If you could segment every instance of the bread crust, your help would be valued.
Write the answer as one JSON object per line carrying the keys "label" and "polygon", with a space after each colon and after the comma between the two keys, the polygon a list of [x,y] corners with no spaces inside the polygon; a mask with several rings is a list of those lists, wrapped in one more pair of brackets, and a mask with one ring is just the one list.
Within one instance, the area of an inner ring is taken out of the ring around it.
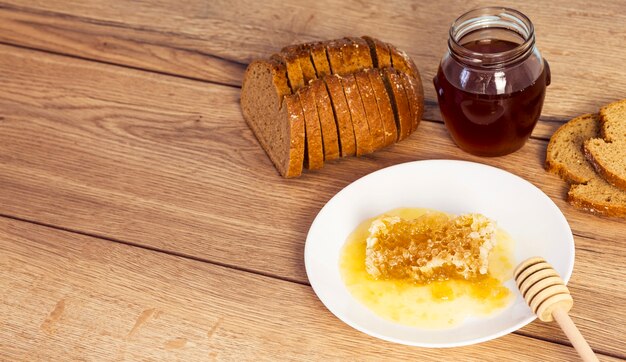
{"label": "bread crust", "polygon": [[405,139],[410,135],[412,127],[412,122],[409,104],[404,87],[397,73],[394,68],[384,68],[382,71],[387,89],[390,96],[393,98],[392,105],[395,103],[397,113],[398,141]]}
{"label": "bread crust", "polygon": [[324,154],[321,127],[316,105],[314,93],[312,87],[308,86],[298,90],[297,95],[301,105],[305,123],[305,131],[306,153],[304,159],[304,166],[309,169],[319,169],[323,167]]}
{"label": "bread crust", "polygon": [[[611,165],[604,164],[600,158],[595,156],[593,151],[590,146],[590,142],[593,140],[589,140],[584,142],[584,154],[587,160],[594,168],[597,173],[601,176],[610,184],[625,191],[626,191],[626,179],[623,179],[620,175],[613,173]],[[600,141],[605,142],[604,139]],[[611,144],[605,144],[608,146]],[[624,145],[626,146],[626,142]]]}
{"label": "bread crust", "polygon": [[338,139],[338,130],[329,95],[323,80],[313,80],[309,85],[313,92],[319,116],[322,133],[322,140],[324,152],[324,160],[329,161],[338,158],[340,154]]}
{"label": "bread crust", "polygon": [[398,138],[398,132],[390,99],[380,72],[373,69],[367,69],[366,72],[371,83],[383,125],[385,134],[385,141],[384,146],[388,146],[395,143]]}
{"label": "bread crust", "polygon": [[327,88],[335,116],[339,137],[340,150],[343,157],[350,156],[354,156],[356,153],[356,143],[354,131],[349,108],[343,90],[340,78],[336,75],[331,75],[323,78]]}
{"label": "bread crust", "polygon": [[604,202],[592,201],[586,198],[580,197],[577,194],[577,189],[585,187],[592,187],[592,185],[587,185],[575,184],[570,187],[568,194],[568,202],[575,207],[588,212],[608,217],[626,217],[626,205],[612,204]]}
{"label": "bread crust", "polygon": [[378,107],[375,94],[374,94],[368,74],[363,70],[354,73],[355,80],[360,94],[368,124],[371,137],[373,150],[379,149],[385,147],[385,130]]}
{"label": "bread crust", "polygon": [[281,175],[286,178],[291,178],[300,176],[302,172],[304,156],[305,130],[304,117],[300,103],[295,95],[288,95],[283,100],[286,113],[289,117],[290,131],[290,145],[288,162],[285,173]]}
{"label": "bread crust", "polygon": [[344,76],[340,76],[341,81],[346,100],[350,111],[356,144],[356,155],[359,156],[368,154],[374,151],[373,142],[362,101],[362,99],[355,78],[354,74],[348,74]]}

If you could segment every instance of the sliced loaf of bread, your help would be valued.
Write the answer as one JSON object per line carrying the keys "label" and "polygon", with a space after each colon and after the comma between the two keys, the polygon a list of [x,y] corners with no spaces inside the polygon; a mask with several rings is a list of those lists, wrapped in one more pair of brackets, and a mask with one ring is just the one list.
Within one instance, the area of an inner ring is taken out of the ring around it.
{"label": "sliced loaf of bread", "polygon": [[[324,162],[343,156],[364,155],[404,139],[416,129],[423,110],[423,92],[419,74],[412,61],[392,45],[370,37],[348,37],[340,39],[292,45],[283,48],[279,54],[272,55],[269,61],[252,62],[246,72],[242,90],[241,102],[243,115],[281,175],[292,178],[300,174],[303,166],[312,169],[321,168]],[[264,95],[254,94],[257,92],[269,93]]]}
{"label": "sliced loaf of bread", "polygon": [[241,107],[244,118],[272,162],[283,177],[296,177],[301,174],[303,165],[305,136],[304,118],[298,98],[292,95],[287,83],[285,67],[280,61],[253,61],[247,68],[242,86],[241,99]]}
{"label": "sliced loaf of bread", "polygon": [[623,190],[626,190],[626,99],[606,105],[600,109],[600,114],[601,132],[602,138],[595,138],[585,141],[584,148],[586,157],[600,175],[611,184]]}

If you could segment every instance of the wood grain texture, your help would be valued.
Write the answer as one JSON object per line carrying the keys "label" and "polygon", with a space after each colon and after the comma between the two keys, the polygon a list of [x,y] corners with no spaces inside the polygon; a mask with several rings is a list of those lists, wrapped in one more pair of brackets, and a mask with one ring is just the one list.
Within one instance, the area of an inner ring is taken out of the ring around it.
{"label": "wood grain texture", "polygon": [[[324,308],[309,287],[124,245],[47,228],[0,217],[0,285],[3,291],[0,303],[0,360],[97,360],[102,361],[125,360],[330,360],[409,360],[418,356],[422,360],[449,360],[480,361],[499,358],[509,361],[563,361],[577,358],[573,348],[513,334],[474,346],[451,349],[428,349],[403,346],[374,339],[345,325]],[[600,355],[602,361],[613,361],[618,359]]]}
{"label": "wood grain texture", "polygon": [[[621,286],[626,280],[626,271],[622,262],[626,256],[626,245],[620,242],[619,235],[626,235],[626,226],[622,220],[594,217],[570,207],[564,200],[566,184],[542,170],[546,142],[532,139],[521,151],[505,157],[487,159],[467,155],[455,147],[440,123],[423,122],[415,133],[404,142],[367,157],[339,160],[295,180],[283,180],[276,172],[242,119],[237,105],[238,89],[174,78],[4,46],[0,46],[0,73],[6,77],[0,105],[0,204],[2,213],[105,237],[304,283],[306,279],[302,258],[305,237],[310,223],[326,201],[347,184],[364,175],[389,165],[421,159],[462,159],[491,164],[524,177],[546,192],[563,211],[577,236],[577,260],[572,287],[577,304],[572,313],[591,342],[607,353],[622,355],[620,335],[626,335],[624,310],[613,310],[625,296]],[[529,335],[547,336],[564,343],[565,337],[555,327],[534,325],[523,331]]]}
{"label": "wood grain texture", "polygon": [[[351,2],[320,1],[310,4],[293,1],[264,2],[259,6],[228,1],[186,1],[184,6],[164,0],[141,2],[118,0],[104,3],[96,1],[34,1],[4,0],[0,14],[0,41],[93,59],[229,84],[240,84],[242,68],[240,64],[268,55],[288,44],[305,41],[329,39],[352,35],[369,34],[390,42],[407,51],[420,68],[425,87],[426,106],[424,119],[441,120],[431,80],[446,47],[448,28],[455,17],[471,8],[494,4],[483,0],[440,2],[369,1]],[[626,3],[605,1],[590,7],[584,0],[561,0],[552,2],[518,3],[506,0],[497,4],[517,8],[527,14],[535,24],[538,46],[551,65],[553,82],[547,93],[542,120],[533,133],[535,137],[547,139],[556,128],[553,121],[562,122],[578,115],[596,111],[601,105],[625,96],[626,79],[621,72],[624,55],[620,50],[626,41]]]}

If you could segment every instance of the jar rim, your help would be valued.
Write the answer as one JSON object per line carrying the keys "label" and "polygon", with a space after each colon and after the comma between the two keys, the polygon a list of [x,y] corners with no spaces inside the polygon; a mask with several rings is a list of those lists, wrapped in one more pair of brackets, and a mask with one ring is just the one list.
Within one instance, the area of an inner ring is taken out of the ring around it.
{"label": "jar rim", "polygon": [[[488,67],[494,67],[505,65],[525,58],[531,54],[535,41],[534,26],[531,21],[526,15],[519,11],[511,8],[503,7],[483,7],[471,10],[458,17],[452,24],[449,31],[449,35],[448,46],[452,55],[465,63]],[[498,28],[513,32],[522,37],[524,41],[512,49],[501,52],[487,53],[476,52],[465,47],[460,43],[461,39],[474,31],[487,28]]]}

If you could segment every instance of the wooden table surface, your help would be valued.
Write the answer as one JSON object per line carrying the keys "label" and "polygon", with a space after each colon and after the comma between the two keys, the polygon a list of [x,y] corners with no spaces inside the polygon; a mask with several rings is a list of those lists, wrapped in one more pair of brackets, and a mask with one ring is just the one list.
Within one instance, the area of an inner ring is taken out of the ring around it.
{"label": "wooden table surface", "polygon": [[[561,209],[573,229],[577,254],[570,288],[576,303],[570,314],[602,361],[626,359],[626,220],[601,218],[576,210],[564,201],[568,185],[542,168],[548,138],[562,122],[626,96],[626,1],[590,2],[579,0],[495,2],[517,8],[534,20],[538,47],[550,62],[553,76],[540,122],[523,150],[501,158],[478,158],[462,152],[451,141],[441,121],[431,80],[446,46],[448,27],[454,18],[469,9],[494,2],[471,0],[450,2],[362,1],[270,2],[130,0],[98,1],[0,0],[0,361],[71,360],[344,360],[572,361],[578,357],[557,325],[534,322],[512,334],[478,345],[449,349],[425,349],[387,343],[351,329],[327,311],[308,285],[302,252],[308,227],[320,209],[334,194],[359,177],[393,164],[422,159],[462,159],[493,165],[523,177],[544,191]],[[418,130],[409,139],[371,156],[338,160],[296,179],[281,179],[245,123],[239,109],[240,84],[247,62],[270,54],[291,43],[365,34],[375,36],[405,49],[421,69],[425,90],[426,112]]]}

